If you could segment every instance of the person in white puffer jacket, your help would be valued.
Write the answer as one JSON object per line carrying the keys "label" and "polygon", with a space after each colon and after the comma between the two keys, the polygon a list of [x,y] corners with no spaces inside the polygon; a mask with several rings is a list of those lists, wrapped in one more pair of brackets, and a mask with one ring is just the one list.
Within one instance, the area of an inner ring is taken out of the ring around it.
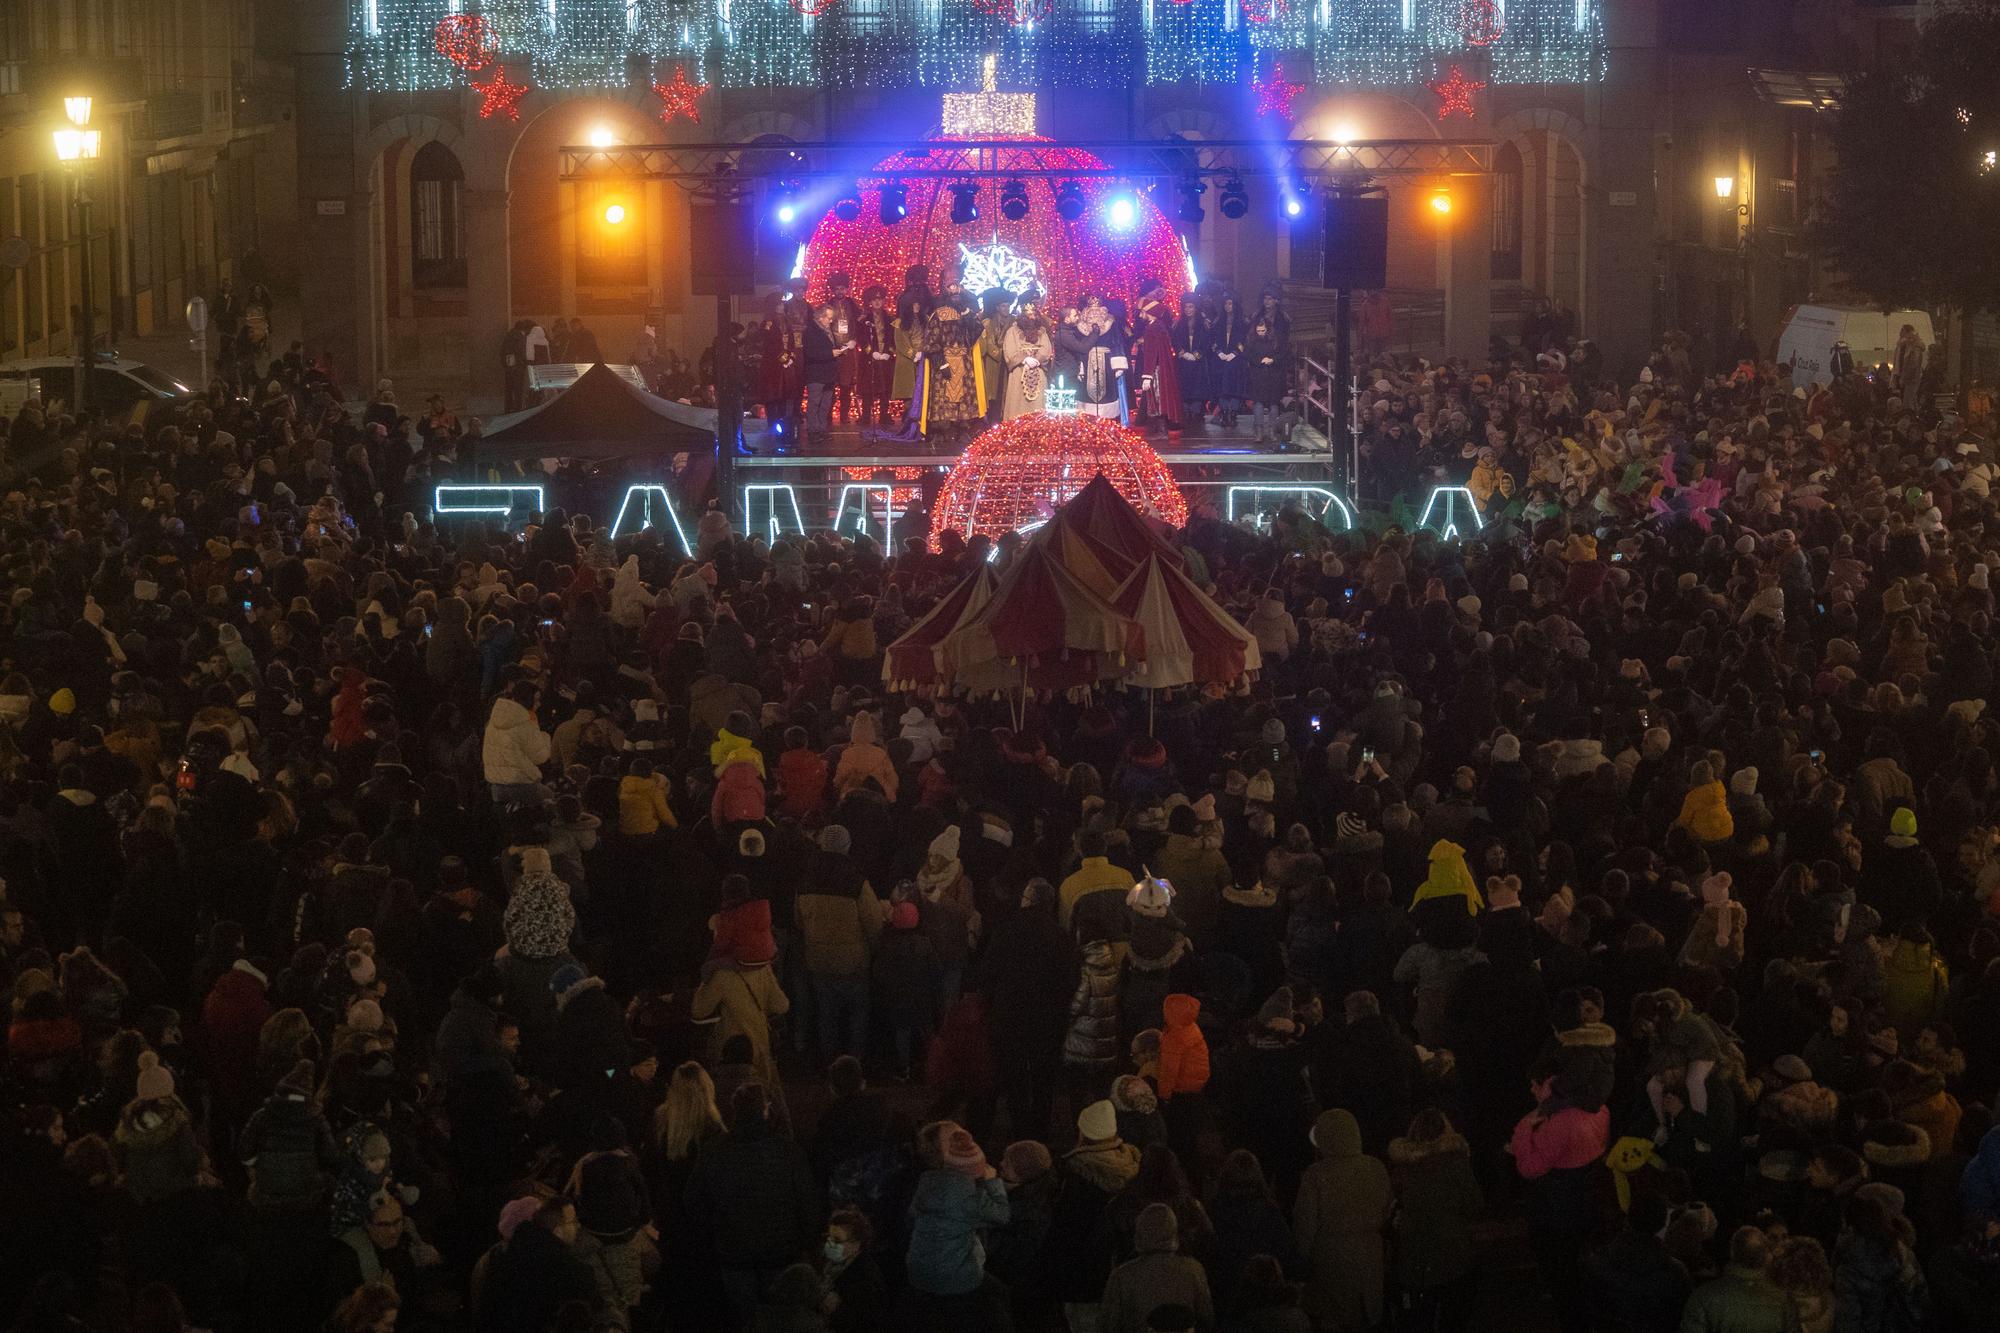
{"label": "person in white puffer jacket", "polygon": [[550,736],[541,730],[533,710],[538,692],[532,684],[522,681],[494,701],[483,736],[482,761],[485,778],[491,784],[494,801],[504,805],[547,801],[551,795],[541,780],[541,766],[549,761],[552,749]]}

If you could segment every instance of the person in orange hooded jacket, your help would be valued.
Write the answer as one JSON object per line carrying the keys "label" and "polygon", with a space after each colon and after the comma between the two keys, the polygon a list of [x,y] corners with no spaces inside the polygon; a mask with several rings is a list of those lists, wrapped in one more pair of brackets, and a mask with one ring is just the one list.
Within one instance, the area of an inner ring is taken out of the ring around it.
{"label": "person in orange hooded jacket", "polygon": [[1201,1003],[1194,996],[1176,993],[1166,996],[1163,1006],[1164,1026],[1161,1038],[1158,1072],[1158,1096],[1165,1103],[1178,1094],[1203,1092],[1210,1078],[1210,1059],[1205,1039],[1197,1023]]}

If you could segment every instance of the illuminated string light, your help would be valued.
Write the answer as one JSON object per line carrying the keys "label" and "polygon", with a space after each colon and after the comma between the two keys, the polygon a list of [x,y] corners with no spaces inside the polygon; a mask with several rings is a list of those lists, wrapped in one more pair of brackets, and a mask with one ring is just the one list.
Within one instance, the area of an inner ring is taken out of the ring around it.
{"label": "illuminated string light", "polygon": [[470,86],[481,95],[478,113],[483,120],[502,115],[512,122],[520,119],[519,103],[530,90],[530,85],[513,83],[507,77],[505,64],[496,64],[486,82],[473,81]]}
{"label": "illuminated string light", "polygon": [[936,550],[944,531],[995,536],[1036,524],[1083,489],[1100,471],[1131,504],[1179,529],[1186,522],[1187,503],[1166,465],[1139,434],[1097,416],[1031,414],[989,429],[971,441],[939,491],[932,508],[931,543]]}
{"label": "illuminated string light", "polygon": [[1252,53],[1310,53],[1316,83],[1376,86],[1422,83],[1452,58],[1481,51],[1490,85],[1591,83],[1606,77],[1609,56],[1599,0],[1406,0],[1384,0],[1165,0],[1053,5],[1050,0],[946,0],[885,8],[819,0],[719,0],[698,6],[672,0],[482,0],[475,15],[449,0],[348,0],[347,70],[350,86],[370,91],[407,92],[464,88],[466,73],[490,67],[504,51],[515,76],[533,87],[557,91],[631,88],[636,68],[684,67],[694,81],[732,88],[978,87],[984,56],[996,55],[999,79],[1011,86],[1116,89],[1138,82],[1240,85],[1250,76]]}
{"label": "illuminated string light", "polygon": [[1274,115],[1290,118],[1293,102],[1304,89],[1304,85],[1286,80],[1282,67],[1274,64],[1268,76],[1252,85],[1256,96],[1257,115],[1261,116]]}

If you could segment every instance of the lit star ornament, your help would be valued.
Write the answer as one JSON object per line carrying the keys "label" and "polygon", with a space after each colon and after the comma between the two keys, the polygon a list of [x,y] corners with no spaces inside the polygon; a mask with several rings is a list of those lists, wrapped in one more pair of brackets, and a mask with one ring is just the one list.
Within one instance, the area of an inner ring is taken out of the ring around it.
{"label": "lit star ornament", "polygon": [[1261,116],[1275,114],[1287,117],[1291,115],[1293,101],[1303,90],[1303,85],[1287,81],[1284,76],[1282,68],[1274,65],[1272,72],[1268,78],[1254,82],[1252,86],[1257,96],[1257,114]]}
{"label": "lit star ornament", "polygon": [[512,122],[520,119],[519,103],[530,90],[529,85],[513,83],[507,79],[505,64],[495,64],[491,76],[484,82],[472,80],[470,86],[482,96],[478,115],[483,119],[490,119],[499,114]]}
{"label": "lit star ornament", "polygon": [[1476,117],[1474,94],[1488,87],[1484,81],[1468,79],[1460,66],[1453,64],[1446,78],[1429,81],[1427,85],[1439,99],[1437,115],[1440,120],[1456,116],[1472,119]]}
{"label": "lit star ornament", "polygon": [[689,81],[685,68],[677,67],[671,82],[653,84],[653,91],[663,104],[660,113],[662,121],[669,123],[683,116],[693,123],[701,123],[697,102],[709,89],[709,85]]}
{"label": "lit star ornament", "polygon": [[1009,247],[997,242],[976,250],[962,243],[958,245],[961,262],[961,283],[966,291],[979,294],[999,287],[1017,299],[1041,290],[1038,264],[1031,258],[1017,253]]}

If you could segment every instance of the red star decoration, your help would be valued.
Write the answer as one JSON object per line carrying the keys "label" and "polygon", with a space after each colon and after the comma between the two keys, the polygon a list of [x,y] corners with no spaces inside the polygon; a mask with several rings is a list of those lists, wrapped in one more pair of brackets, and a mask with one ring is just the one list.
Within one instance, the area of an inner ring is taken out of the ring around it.
{"label": "red star decoration", "polygon": [[1427,85],[1439,99],[1438,116],[1440,120],[1458,115],[1471,119],[1476,117],[1474,94],[1488,86],[1484,81],[1467,79],[1461,67],[1452,64],[1445,79],[1429,81]]}
{"label": "red star decoration", "polygon": [[1303,91],[1303,85],[1286,81],[1281,67],[1275,66],[1267,79],[1252,82],[1257,96],[1257,112],[1260,116],[1275,114],[1290,117],[1293,100]]}
{"label": "red star decoration", "polygon": [[507,79],[505,64],[496,64],[490,77],[485,82],[471,81],[470,86],[482,96],[479,114],[482,119],[490,119],[497,115],[504,115],[509,121],[518,121],[520,117],[519,102],[530,90],[529,85],[513,83]]}
{"label": "red star decoration", "polygon": [[696,101],[708,91],[709,85],[690,82],[684,68],[676,67],[672,82],[653,83],[653,90],[662,102],[661,119],[668,124],[683,115],[694,124],[701,121]]}

